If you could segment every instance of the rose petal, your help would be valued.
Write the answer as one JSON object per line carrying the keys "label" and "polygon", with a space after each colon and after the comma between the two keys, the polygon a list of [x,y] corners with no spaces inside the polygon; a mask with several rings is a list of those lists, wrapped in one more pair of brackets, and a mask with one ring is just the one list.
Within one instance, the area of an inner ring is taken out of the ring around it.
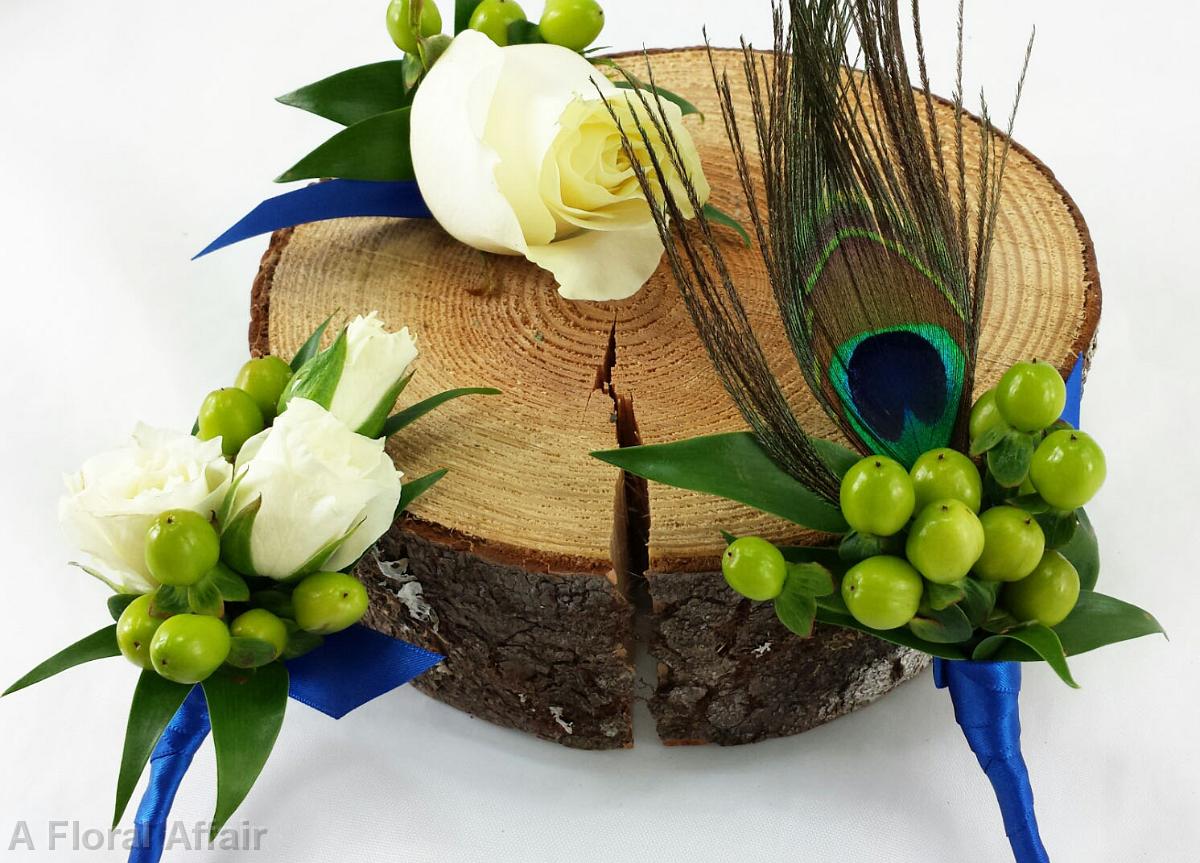
{"label": "rose petal", "polygon": [[636,293],[655,272],[664,250],[655,225],[623,231],[587,231],[571,238],[540,246],[531,246],[526,253],[528,258],[539,266],[553,273],[559,285],[559,294],[567,299],[600,300],[624,299]]}
{"label": "rose petal", "polygon": [[483,141],[490,108],[504,65],[504,51],[483,34],[468,30],[458,36],[423,81],[412,104],[410,146],[415,174],[424,200],[440,225],[459,241],[480,250],[504,254],[520,254],[525,245],[519,221],[496,184],[494,171],[500,157]]}
{"label": "rose petal", "polygon": [[590,62],[575,52],[551,44],[530,44],[503,49],[505,62],[499,83],[495,90],[484,138],[486,142],[501,157],[495,168],[496,183],[520,221],[526,245],[532,246],[550,243],[561,230],[571,227],[558,222],[542,197],[538,182],[545,155],[559,132],[559,122],[567,106],[579,98],[599,98],[597,87],[606,93],[614,87]]}

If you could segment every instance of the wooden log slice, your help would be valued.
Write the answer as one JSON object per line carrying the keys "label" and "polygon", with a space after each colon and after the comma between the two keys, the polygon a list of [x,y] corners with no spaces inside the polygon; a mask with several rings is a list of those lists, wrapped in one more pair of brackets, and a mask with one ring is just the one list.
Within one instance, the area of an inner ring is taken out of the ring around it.
{"label": "wooden log slice", "polygon": [[[869,702],[925,667],[926,658],[855,633],[822,627],[804,642],[787,634],[767,607],[738,600],[719,575],[720,528],[795,543],[821,539],[769,516],[711,497],[631,480],[588,455],[593,450],[741,429],[745,425],[712,371],[665,265],[639,294],[621,303],[569,302],[559,297],[549,275],[521,259],[486,256],[454,242],[434,222],[347,218],[277,233],[255,283],[250,331],[252,351],[290,355],[319,321],[334,312],[334,324],[376,308],[390,325],[412,327],[422,349],[417,374],[403,398],[407,403],[453,387],[493,384],[504,396],[457,400],[393,438],[388,450],[410,478],[446,466],[452,472],[396,525],[381,545],[386,574],[372,561],[359,570],[373,597],[368,625],[441,651],[448,660],[415,684],[425,692],[474,715],[582,749],[631,745],[635,650],[645,648],[657,661],[657,682],[648,702],[664,741],[738,743],[802,731]],[[1066,374],[1093,339],[1101,305],[1092,243],[1077,208],[1046,167],[1018,146],[1009,162],[992,263],[979,384],[990,387],[1009,363],[1030,356],[1052,361]],[[656,80],[693,100],[710,119],[689,118],[718,206],[746,220],[705,54],[690,49],[654,54]],[[729,233],[724,251],[762,340],[805,427],[817,435],[838,436],[807,391],[785,340],[758,255]],[[740,54],[718,51],[717,62],[738,69]],[[750,116],[745,94],[735,87],[743,122]],[[954,112],[942,105],[936,121],[948,128]]]}

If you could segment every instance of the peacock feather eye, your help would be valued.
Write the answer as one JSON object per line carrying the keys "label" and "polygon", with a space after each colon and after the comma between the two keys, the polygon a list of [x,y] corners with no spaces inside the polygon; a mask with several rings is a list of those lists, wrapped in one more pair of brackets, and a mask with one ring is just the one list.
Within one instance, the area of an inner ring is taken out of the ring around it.
{"label": "peacock feather eye", "polygon": [[933,324],[914,324],[857,334],[836,348],[828,379],[860,439],[870,442],[872,450],[887,454],[908,467],[923,453],[949,442],[958,415],[965,359],[959,345],[945,329]]}
{"label": "peacock feather eye", "polygon": [[[768,62],[747,46],[742,67],[753,106],[754,154],[742,130],[728,73],[713,66],[733,155],[784,330],[807,384],[824,410],[862,453],[881,453],[910,466],[923,451],[967,442],[969,416],[965,403],[972,391],[991,250],[1010,138],[993,127],[984,103],[977,128],[958,121],[949,130],[934,123],[935,104],[924,76],[925,54],[917,13],[912,18],[921,84],[915,88],[905,53],[900,8],[897,3],[792,2],[777,6],[775,44]],[[718,244],[702,213],[691,228],[686,215],[702,209],[675,147],[663,164],[634,167],[663,240],[672,273],[718,374],[764,449],[792,476],[833,502],[839,484],[808,439],[766,357]],[[670,140],[670,131],[656,122],[653,128],[622,129],[624,147],[632,153],[648,131]],[[683,194],[671,189],[659,199],[651,194],[675,174],[683,178]],[[955,97],[956,118],[962,116],[961,94]],[[955,93],[963,93],[960,61]],[[968,149],[979,153],[968,172]]]}

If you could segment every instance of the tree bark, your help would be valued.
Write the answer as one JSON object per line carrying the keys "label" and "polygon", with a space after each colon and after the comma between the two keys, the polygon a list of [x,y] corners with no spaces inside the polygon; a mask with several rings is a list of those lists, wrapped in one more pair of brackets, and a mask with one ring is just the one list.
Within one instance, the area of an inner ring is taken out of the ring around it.
{"label": "tree bark", "polygon": [[[647,650],[658,669],[646,699],[666,743],[741,743],[803,731],[867,703],[923,669],[926,658],[852,632],[818,626],[811,640],[798,640],[777,624],[770,606],[741,601],[718,573],[722,529],[792,544],[829,540],[736,504],[626,477],[589,456],[590,451],[744,429],[741,417],[716,378],[665,265],[639,294],[623,302],[577,303],[560,299],[549,276],[521,259],[488,257],[453,242],[433,222],[346,218],[282,231],[273,237],[254,287],[250,333],[251,351],[291,356],[319,321],[334,312],[333,331],[355,315],[377,309],[391,327],[410,326],[422,352],[405,404],[458,386],[496,385],[504,396],[456,400],[393,438],[388,449],[410,479],[444,466],[451,470],[380,543],[381,565],[368,558],[358,571],[373,597],[368,625],[446,654],[447,661],[415,683],[423,692],[486,720],[587,750],[631,745],[636,653]],[[1017,358],[1048,358],[1066,374],[1094,339],[1101,304],[1095,254],[1079,210],[1043,164],[1017,145],[1009,161],[992,262],[977,385],[985,389]],[[704,51],[691,49],[653,54],[656,81],[696,103],[709,119],[688,118],[718,206],[748,223]],[[834,427],[807,391],[778,319],[759,253],[728,233],[726,258],[763,346],[804,428],[813,434],[836,438]],[[736,82],[741,54],[716,52]],[[741,119],[750,117],[745,95],[734,86]],[[953,112],[943,105],[938,122],[953,123]]]}

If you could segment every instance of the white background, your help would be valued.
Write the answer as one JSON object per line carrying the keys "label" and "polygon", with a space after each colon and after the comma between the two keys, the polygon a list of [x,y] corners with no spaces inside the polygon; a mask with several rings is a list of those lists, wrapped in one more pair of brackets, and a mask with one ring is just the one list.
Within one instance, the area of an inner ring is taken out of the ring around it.
{"label": "white background", "polygon": [[[269,180],[330,132],[323,121],[274,104],[271,97],[334,71],[394,55],[383,26],[384,0],[206,0],[202,2],[1,0],[0,5],[0,284],[4,295],[0,507],[4,555],[0,612],[0,681],[5,683],[106,619],[103,587],[63,564],[73,554],[57,533],[55,510],[61,474],[95,451],[121,443],[135,420],[186,426],[204,392],[230,380],[245,357],[249,289],[264,242],[250,242],[193,264],[188,257],[260,199],[278,191]],[[1073,661],[1082,691],[1067,690],[1046,668],[1027,668],[1022,718],[1044,836],[1056,863],[1195,861],[1200,843],[1197,517],[1200,486],[1195,333],[1200,304],[1195,268],[1199,191],[1195,4],[1009,0],[968,4],[969,93],[986,83],[995,106],[1005,106],[1028,31],[1036,23],[1039,36],[1016,136],[1054,169],[1083,209],[1098,247],[1104,294],[1101,345],[1085,401],[1084,422],[1109,452],[1110,482],[1091,510],[1104,547],[1103,588],[1155,611],[1172,636],[1120,645]],[[870,708],[800,737],[733,749],[661,747],[643,721],[636,750],[597,754],[571,751],[471,719],[406,687],[336,722],[294,703],[272,760],[237,817],[269,830],[260,861],[611,860],[1002,861],[1008,852],[991,791],[953,723],[949,699],[924,676]],[[117,861],[121,852],[47,854],[48,822],[75,819],[87,830],[107,826],[133,673],[119,660],[74,671],[0,703],[0,854],[18,821],[28,821],[40,858]],[[621,49],[695,44],[706,21],[715,44],[732,44],[740,32],[767,44],[766,0],[608,0],[605,42]],[[211,815],[214,783],[211,743],[205,743],[180,793],[173,815],[190,823]],[[925,16],[937,90],[950,90],[953,8],[948,0],[929,0]],[[178,852],[167,860],[231,859],[220,852]]]}

